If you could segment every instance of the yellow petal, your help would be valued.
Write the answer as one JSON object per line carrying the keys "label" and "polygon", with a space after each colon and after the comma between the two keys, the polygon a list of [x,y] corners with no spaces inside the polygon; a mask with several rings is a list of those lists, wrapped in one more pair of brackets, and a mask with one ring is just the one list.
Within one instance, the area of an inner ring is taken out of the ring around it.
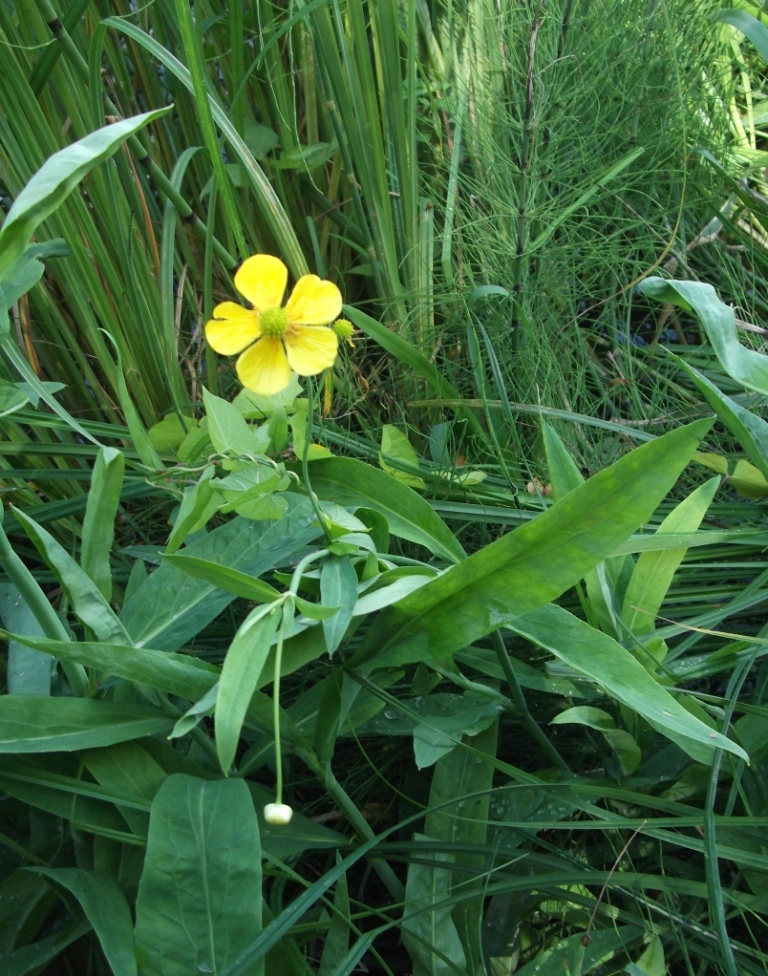
{"label": "yellow petal", "polygon": [[308,326],[296,328],[294,332],[288,331],[284,337],[286,345],[287,358],[291,368],[300,375],[307,376],[316,374],[333,365],[338,350],[338,338],[331,329],[319,326],[315,327]]}
{"label": "yellow petal", "polygon": [[288,301],[286,307],[289,323],[296,325],[320,326],[329,324],[340,314],[342,307],[342,296],[336,285],[329,281],[320,279],[315,275],[308,275],[299,279]]}
{"label": "yellow petal", "polygon": [[208,342],[215,351],[223,355],[233,355],[242,351],[261,334],[257,314],[233,302],[225,302],[216,306],[213,311],[214,319],[206,323],[205,332]]}
{"label": "yellow petal", "polygon": [[280,259],[267,254],[257,254],[245,260],[235,275],[234,282],[237,289],[257,310],[262,311],[269,308],[275,308],[281,306],[287,283],[288,272],[286,267]]}
{"label": "yellow petal", "polygon": [[242,354],[237,361],[236,368],[239,379],[243,386],[253,392],[263,395],[271,395],[284,389],[291,381],[291,369],[288,363],[282,342],[279,338],[264,336]]}

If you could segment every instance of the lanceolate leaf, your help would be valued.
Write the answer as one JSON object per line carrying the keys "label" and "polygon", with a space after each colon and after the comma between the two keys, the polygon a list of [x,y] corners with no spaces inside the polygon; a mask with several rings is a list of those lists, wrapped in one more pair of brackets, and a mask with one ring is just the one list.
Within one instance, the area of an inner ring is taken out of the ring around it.
{"label": "lanceolate leaf", "polygon": [[711,421],[699,421],[640,447],[562,498],[546,512],[478,552],[404,598],[385,612],[355,661],[375,656],[380,667],[433,657],[443,658],[524,614],[551,602],[608,556],[639,527],[644,524],[671,487],[697,447],[698,439],[708,431]]}
{"label": "lanceolate leaf", "polygon": [[310,473],[312,488],[320,498],[336,502],[341,505],[365,507],[379,512],[387,519],[391,533],[423,546],[435,555],[452,563],[462,560],[465,554],[460,544],[448,527],[425,500],[414,491],[385,473],[355,459],[345,458],[328,458],[311,462]]}
{"label": "lanceolate leaf", "polygon": [[113,877],[98,872],[75,868],[59,868],[55,869],[33,868],[34,870],[70,891],[78,900],[98,937],[114,976],[136,976],[137,971],[132,918],[124,893]]}
{"label": "lanceolate leaf", "polygon": [[114,536],[114,524],[123,481],[124,455],[114,448],[100,447],[94,467],[83,526],[81,557],[81,567],[94,583],[107,601],[111,598],[112,584],[109,558]]}
{"label": "lanceolate leaf", "polygon": [[[667,691],[648,672],[630,653],[611,637],[602,633],[558,606],[550,605],[527,614],[511,623],[510,628],[550,651],[577,671],[590,677],[612,697],[636,711],[656,728],[689,752],[687,739],[704,747],[710,758],[715,748],[723,749],[748,760],[747,754],[734,742],[710,728],[691,714]],[[697,748],[695,758],[701,759],[701,749]]]}
{"label": "lanceolate leaf", "polygon": [[107,125],[52,155],[37,172],[17,196],[0,231],[0,276],[21,254],[37,226],[53,213],[79,182],[93,167],[112,156],[129,137],[147,124],[170,111],[170,106]]}
{"label": "lanceolate leaf", "polygon": [[695,313],[704,327],[708,338],[723,369],[735,380],[746,388],[768,395],[768,357],[743,346],[738,338],[734,310],[720,301],[714,288],[708,284],[691,281],[671,281],[655,277],[650,277],[637,286],[642,293],[659,301],[673,304]]}
{"label": "lanceolate leaf", "polygon": [[169,731],[174,722],[154,709],[143,705],[74,698],[53,698],[45,696],[14,696],[0,696],[0,753],[34,753],[75,750],[95,746],[102,746]]}

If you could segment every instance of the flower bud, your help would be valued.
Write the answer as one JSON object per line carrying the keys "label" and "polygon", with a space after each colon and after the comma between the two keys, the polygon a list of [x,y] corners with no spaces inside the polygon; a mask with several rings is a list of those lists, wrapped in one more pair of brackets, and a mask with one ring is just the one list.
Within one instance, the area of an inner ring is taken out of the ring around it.
{"label": "flower bud", "polygon": [[338,319],[333,323],[332,328],[335,333],[340,340],[345,341],[351,346],[353,345],[352,338],[355,330],[351,322],[345,319]]}
{"label": "flower bud", "polygon": [[281,803],[267,803],[264,808],[264,818],[267,824],[279,826],[286,825],[290,822],[293,814],[293,810],[289,805]]}

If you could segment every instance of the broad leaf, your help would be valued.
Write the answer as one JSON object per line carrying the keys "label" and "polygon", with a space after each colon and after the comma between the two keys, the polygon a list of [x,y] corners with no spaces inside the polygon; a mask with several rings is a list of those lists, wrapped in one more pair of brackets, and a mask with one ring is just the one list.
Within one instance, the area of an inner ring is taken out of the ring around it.
{"label": "broad leaf", "polygon": [[[160,789],[152,805],[147,853],[136,902],[136,941],[141,971],[158,976],[189,976],[196,973],[220,974],[261,931],[261,847],[256,815],[248,788],[241,779],[207,781],[183,774],[172,774]],[[258,963],[246,971],[255,976],[262,971]]]}
{"label": "broad leaf", "polygon": [[215,711],[216,745],[222,771],[227,775],[235,757],[242,727],[250,702],[262,673],[275,633],[282,616],[282,610],[279,606],[267,605],[256,608],[241,625],[231,643],[225,658],[219,682]]}
{"label": "broad leaf", "polygon": [[[123,609],[122,620],[128,632],[137,644],[175,652],[220,613],[234,599],[233,595],[202,579],[194,579],[167,561],[162,564],[132,596]],[[287,560],[321,534],[321,528],[312,525],[315,515],[308,500],[300,499],[280,522],[257,523],[238,518],[214,530],[185,548],[182,554],[204,559],[256,577]]]}
{"label": "broad leaf", "polygon": [[100,447],[94,466],[83,525],[80,563],[83,570],[90,578],[107,601],[111,599],[112,585],[110,562],[110,553],[114,538],[114,524],[123,481],[124,459],[122,452],[110,447]]}
{"label": "broad leaf", "polygon": [[451,916],[453,903],[449,896],[451,885],[453,859],[442,851],[443,845],[422,834],[414,834],[414,841],[420,844],[422,857],[442,863],[446,866],[432,866],[414,861],[409,866],[401,930],[403,942],[413,962],[413,976],[455,976],[456,971],[465,972],[466,959],[457,928]]}
{"label": "broad leaf", "polygon": [[[49,695],[51,687],[52,656],[34,651],[22,643],[12,640],[8,643],[7,670],[7,689],[9,694],[36,695]],[[2,583],[0,587],[0,620],[8,631],[26,634],[35,637],[43,636],[42,628],[27,604],[13,583]]]}
{"label": "broad leaf", "polygon": [[[655,629],[655,620],[675,574],[686,553],[686,548],[643,553],[638,560],[626,591],[622,612],[623,621],[634,635],[650,633]],[[696,532],[720,484],[720,477],[715,477],[699,487],[673,509],[656,531],[658,535]]]}

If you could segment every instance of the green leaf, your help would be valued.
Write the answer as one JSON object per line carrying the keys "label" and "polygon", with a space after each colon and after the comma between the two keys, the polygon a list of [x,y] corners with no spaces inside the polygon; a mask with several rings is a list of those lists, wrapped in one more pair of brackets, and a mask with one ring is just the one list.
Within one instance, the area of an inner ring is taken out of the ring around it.
{"label": "green leaf", "polygon": [[114,538],[114,524],[123,483],[124,459],[122,452],[113,448],[101,446],[99,450],[93,471],[83,524],[80,566],[94,583],[106,601],[110,601],[112,589],[110,554]]}
{"label": "green leaf", "polygon": [[624,730],[616,728],[613,718],[606,712],[601,709],[588,706],[578,706],[557,714],[550,724],[579,724],[601,732],[618,759],[621,775],[626,776],[630,775],[635,771],[642,761],[642,753],[633,737]]}
{"label": "green leaf", "polygon": [[592,678],[614,699],[639,713],[649,723],[689,752],[688,740],[698,744],[711,759],[714,749],[724,749],[749,761],[748,756],[741,747],[718,732],[714,732],[688,712],[671,694],[665,690],[631,654],[610,636],[603,634],[560,607],[549,605],[518,618],[508,624],[511,629],[548,650],[575,670]]}
{"label": "green leaf", "polygon": [[176,450],[190,431],[198,428],[197,421],[191,417],[184,416],[183,421],[177,413],[171,413],[149,429],[148,436],[151,444],[157,452],[166,452]]}
{"label": "green leaf", "polygon": [[752,42],[764,61],[768,64],[768,28],[752,15],[746,11],[738,9],[727,9],[718,12],[713,19],[721,21],[734,27],[740,31]]}
{"label": "green leaf", "polygon": [[228,453],[236,455],[260,453],[260,447],[255,430],[248,425],[239,411],[232,403],[216,396],[203,389],[203,398],[208,424],[208,432],[215,450],[219,453]]}
{"label": "green leaf", "polygon": [[208,465],[202,473],[197,483],[186,491],[180,505],[173,528],[166,547],[166,555],[171,555],[183,544],[187,537],[205,526],[210,517],[216,512],[221,505],[222,499],[215,490],[216,484],[213,480],[215,469],[213,465]]}
{"label": "green leaf", "polygon": [[63,930],[53,935],[41,939],[7,954],[0,952],[0,970],[4,976],[29,976],[33,973],[39,973],[47,964],[55,959],[71,944],[89,932],[91,927],[87,920],[83,919],[65,926]]}
{"label": "green leaf", "polygon": [[[634,635],[641,635],[653,632],[656,618],[676,572],[686,553],[686,548],[644,553],[640,555],[626,590],[622,611],[623,621]],[[699,487],[673,509],[656,530],[658,535],[695,532],[699,527],[720,484],[720,477],[715,477]]]}
{"label": "green leaf", "polygon": [[374,656],[381,667],[434,658],[442,659],[531,610],[549,603],[615,551],[616,547],[647,521],[694,452],[699,438],[709,429],[710,421],[699,421],[644,444],[555,503],[547,511],[448,570],[384,612],[378,624],[369,633],[353,664]]}
{"label": "green leaf", "polygon": [[379,454],[379,463],[382,469],[397,480],[411,487],[421,489],[425,487],[423,479],[416,475],[392,466],[386,462],[388,458],[418,469],[419,465],[418,456],[404,433],[395,426],[384,424],[382,430],[381,450]]}
{"label": "green leaf", "polygon": [[76,897],[98,938],[107,961],[115,976],[136,976],[137,972],[132,918],[128,904],[122,890],[113,877],[98,872],[75,868],[47,868],[35,867],[30,869],[68,890]]}
{"label": "green leaf", "polygon": [[[8,645],[6,686],[9,694],[46,696],[50,694],[51,686],[51,674],[53,658],[50,654],[42,654],[12,639]],[[11,583],[1,583],[0,588],[0,620],[8,631],[25,634],[35,637],[42,636],[44,632],[28,605],[15,586]]]}
{"label": "green leaf", "polygon": [[59,752],[48,755],[0,756],[0,789],[28,806],[45,811],[70,823],[75,829],[110,838],[120,838],[130,842],[135,839],[126,828],[126,822],[112,803],[113,797],[96,785],[84,782],[78,753],[68,754]]}
{"label": "green leaf", "polygon": [[[219,614],[234,599],[233,595],[202,579],[194,579],[167,560],[158,568],[134,594],[123,609],[122,621],[136,644],[164,650],[177,650]],[[211,532],[204,538],[186,547],[184,555],[207,560],[256,577],[284,562],[322,533],[320,526],[312,526],[315,516],[308,499],[299,499],[280,522],[257,523],[237,518]]]}
{"label": "green leaf", "polygon": [[187,734],[200,723],[203,718],[212,716],[215,709],[218,691],[218,682],[209,689],[199,701],[195,703],[179,718],[170,734],[169,739],[181,737]]}
{"label": "green leaf", "polygon": [[[482,973],[482,941],[485,895],[483,879],[484,857],[482,853],[472,853],[472,845],[480,852],[487,842],[490,807],[494,770],[493,763],[481,758],[495,759],[498,739],[498,723],[494,722],[483,731],[464,740],[465,748],[457,748],[437,761],[430,790],[425,832],[431,838],[444,844],[454,844],[465,849],[456,851],[452,885],[460,887],[461,899],[455,906],[452,913],[469,965],[467,972]],[[477,893],[472,897],[466,897],[470,888]]]}
{"label": "green leaf", "polygon": [[97,638],[107,641],[130,643],[127,632],[100,590],[56,539],[45,529],[22,511],[13,508],[14,514],[44,559],[52,569],[68,597],[75,613],[86,627],[90,629]]}
{"label": "green leaf", "polygon": [[650,942],[636,963],[629,964],[624,971],[629,976],[666,976],[667,970],[663,945],[657,934],[651,934]]}
{"label": "green leaf", "polygon": [[303,391],[297,376],[294,374],[288,386],[277,393],[269,396],[258,394],[244,388],[240,391],[232,403],[245,418],[262,420],[271,417],[274,411],[281,408],[289,413],[297,398],[301,396]]}
{"label": "green leaf", "polygon": [[67,752],[95,746],[102,746],[169,731],[172,725],[172,720],[148,706],[87,699],[7,695],[0,697],[0,753],[42,753],[58,751]]}
{"label": "green leaf", "polygon": [[[166,772],[147,752],[139,741],[117,743],[107,748],[98,748],[82,751],[81,758],[84,766],[97,782],[106,789],[114,792],[115,796],[129,798],[129,803],[122,803],[116,798],[115,805],[133,833],[144,839],[147,835],[149,820],[149,805],[167,776]],[[142,808],[137,810],[137,803]]]}
{"label": "green leaf", "polygon": [[0,230],[0,279],[4,278],[6,271],[22,253],[37,227],[58,208],[81,179],[95,166],[112,156],[129,137],[149,123],[171,111],[172,105],[113,123],[94,132],[50,156],[16,198]]}
{"label": "green leaf", "polygon": [[[342,874],[336,884],[333,898],[334,910],[324,944],[318,972],[318,976],[336,976],[342,970],[338,968],[348,951],[349,947],[350,921],[351,917],[348,886],[346,874]],[[341,859],[337,852],[337,863]]]}
{"label": "green leaf", "polygon": [[323,562],[321,569],[320,584],[321,600],[324,605],[338,607],[337,611],[330,619],[322,621],[327,650],[330,656],[337,650],[349,625],[357,598],[358,581],[356,573],[348,557],[329,555]]}
{"label": "green leaf", "polygon": [[[423,769],[433,764],[456,748],[463,735],[474,736],[490,727],[498,717],[499,707],[496,702],[486,700],[478,703],[460,702],[454,711],[449,714],[440,714],[428,715],[427,721],[415,727],[413,737],[413,742],[416,765],[418,769]],[[428,704],[430,700],[429,695],[424,702]]]}
{"label": "green leaf", "polygon": [[721,365],[728,375],[746,388],[768,396],[768,357],[744,347],[738,339],[734,309],[720,301],[712,285],[693,281],[669,281],[655,276],[644,280],[638,287],[641,293],[662,302],[676,305],[694,313],[700,321]]}
{"label": "green leaf", "polygon": [[743,459],[738,459],[735,464],[733,472],[728,481],[740,497],[756,500],[762,499],[768,495],[768,482],[758,469]]}
{"label": "green leaf", "polygon": [[[0,282],[0,338],[10,333],[10,320],[7,312],[21,297],[33,288],[44,274],[45,268],[40,258],[70,253],[64,241],[57,239],[51,241],[27,246],[11,266],[7,268]],[[0,407],[5,413],[11,411]],[[17,389],[17,393],[24,393]]]}
{"label": "green leaf", "polygon": [[[248,788],[242,780],[205,781],[183,774],[172,774],[153,800],[146,858],[136,903],[136,941],[140,967],[144,972],[161,976],[190,976],[197,973],[219,973],[235,959],[261,931],[261,849],[257,818]],[[255,976],[263,971],[260,965],[248,970]]]}
{"label": "green leaf", "polygon": [[260,603],[273,601],[281,595],[274,587],[250,575],[200,557],[189,556],[185,553],[164,556],[164,561],[168,561],[193,578],[205,581],[224,591],[251,601]]}
{"label": "green leaf", "polygon": [[269,604],[252,611],[239,628],[232,641],[225,657],[219,682],[215,713],[216,745],[220,764],[223,772],[227,775],[235,758],[242,727],[250,701],[255,691],[282,615],[281,606]]}
{"label": "green leaf", "polygon": [[218,671],[188,655],[179,655],[155,650],[99,641],[84,642],[62,641],[18,635],[6,635],[32,648],[53,655],[61,660],[85,665],[134,683],[155,688],[195,701],[205,695],[218,679]]}
{"label": "green leaf", "polygon": [[[6,417],[25,407],[30,402],[27,394],[19,388],[19,384],[9,382],[5,380],[0,380],[0,417]],[[2,314],[0,311],[0,335],[2,332]]]}
{"label": "green leaf", "polygon": [[724,425],[733,432],[750,459],[766,478],[768,476],[768,423],[763,419],[725,395],[706,377],[680,358],[668,352],[690,377],[709,405]]}
{"label": "green leaf", "polygon": [[422,497],[390,476],[356,459],[344,458],[328,458],[311,462],[310,473],[312,487],[319,497],[350,508],[365,507],[378,512],[386,518],[392,534],[423,546],[436,556],[452,563],[458,562],[466,557],[462,547],[449,528]]}
{"label": "green leaf", "polygon": [[629,925],[625,925],[599,930],[591,930],[589,944],[584,945],[584,933],[580,932],[556,942],[552,948],[545,949],[537,954],[536,958],[516,971],[514,976],[561,976],[565,973],[578,973],[583,976],[596,971],[605,971],[604,966],[619,953],[623,954],[627,949],[642,939],[643,929]]}
{"label": "green leaf", "polygon": [[413,976],[455,976],[456,971],[465,972],[466,959],[457,928],[451,916],[453,901],[448,896],[451,886],[453,858],[443,852],[443,844],[435,841],[425,835],[416,833],[413,837],[414,842],[420,845],[421,856],[446,865],[441,867],[415,862],[409,864],[405,900],[401,927],[402,940],[413,962]]}

